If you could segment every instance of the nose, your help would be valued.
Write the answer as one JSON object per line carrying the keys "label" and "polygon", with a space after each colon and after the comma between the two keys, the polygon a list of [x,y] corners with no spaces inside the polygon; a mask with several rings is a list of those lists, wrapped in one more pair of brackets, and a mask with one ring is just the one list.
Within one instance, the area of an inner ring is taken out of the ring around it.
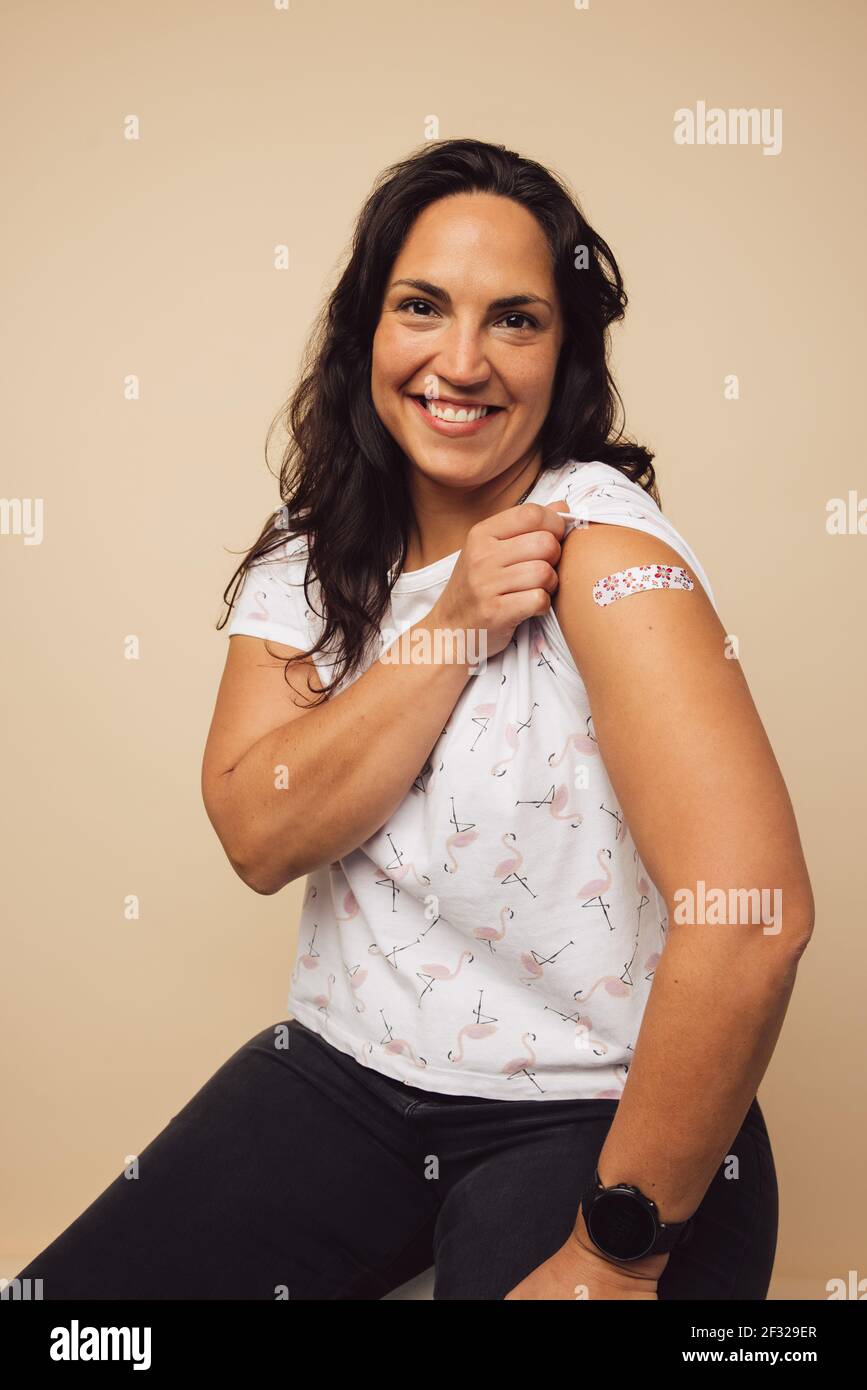
{"label": "nose", "polygon": [[457,387],[467,388],[479,385],[489,380],[491,373],[485,350],[483,333],[479,325],[468,318],[462,319],[456,316],[438,339],[438,350],[435,361],[435,374],[441,379]]}

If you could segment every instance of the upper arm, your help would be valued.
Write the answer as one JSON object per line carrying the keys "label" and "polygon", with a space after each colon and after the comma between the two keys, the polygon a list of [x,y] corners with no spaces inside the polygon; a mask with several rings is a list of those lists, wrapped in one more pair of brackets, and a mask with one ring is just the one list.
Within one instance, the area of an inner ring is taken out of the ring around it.
{"label": "upper arm", "polygon": [[222,843],[227,844],[225,811],[231,791],[231,773],[247,751],[266,734],[308,712],[313,692],[321,692],[323,686],[312,660],[293,663],[284,677],[286,659],[299,653],[299,649],[271,640],[266,644],[277,656],[270,656],[264,639],[237,633],[229,638],[228,650],[203,758],[201,778],[202,793],[207,812]]}
{"label": "upper arm", "polygon": [[[563,542],[554,611],[587,690],[600,752],[636,847],[651,878],[669,903],[676,889],[695,888],[700,879],[710,888],[781,889],[784,938],[788,906],[791,932],[801,937],[813,918],[812,894],[790,798],[738,660],[730,654],[724,629],[696,574],[675,549],[643,531],[617,525],[593,524],[572,531]],[[682,566],[693,583],[692,589],[658,588],[629,593],[601,607],[593,599],[593,585],[599,578],[645,563]]]}

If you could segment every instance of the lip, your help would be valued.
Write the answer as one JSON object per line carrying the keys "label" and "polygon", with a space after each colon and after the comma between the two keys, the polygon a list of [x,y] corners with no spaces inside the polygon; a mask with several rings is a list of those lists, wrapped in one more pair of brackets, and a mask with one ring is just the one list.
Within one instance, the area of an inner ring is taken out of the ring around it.
{"label": "lip", "polygon": [[489,406],[493,403],[457,398],[451,398],[443,395],[439,395],[435,397],[437,403],[454,406],[460,408],[477,408],[481,406]]}
{"label": "lip", "polygon": [[[408,399],[411,405],[431,429],[438,433],[447,437],[462,437],[478,433],[505,412],[502,408],[471,422],[459,422],[443,421],[435,418],[415,396],[409,395]],[[461,406],[459,403],[450,401],[446,404]],[[462,408],[471,408],[466,402]]]}

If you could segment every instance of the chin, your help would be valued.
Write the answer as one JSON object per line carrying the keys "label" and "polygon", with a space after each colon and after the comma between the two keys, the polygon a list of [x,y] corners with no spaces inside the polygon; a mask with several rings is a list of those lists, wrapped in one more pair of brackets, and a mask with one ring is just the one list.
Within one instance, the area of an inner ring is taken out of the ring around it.
{"label": "chin", "polygon": [[471,466],[464,461],[450,460],[442,463],[429,459],[420,459],[412,455],[407,455],[413,467],[431,483],[441,486],[464,490],[490,482],[504,472],[507,465],[500,467],[486,467],[482,462],[476,462]]}

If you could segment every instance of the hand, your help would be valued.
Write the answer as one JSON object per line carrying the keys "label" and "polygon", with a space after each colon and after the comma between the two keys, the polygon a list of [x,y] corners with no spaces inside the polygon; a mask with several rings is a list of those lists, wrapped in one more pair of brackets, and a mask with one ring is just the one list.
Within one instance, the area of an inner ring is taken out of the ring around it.
{"label": "hand", "polygon": [[658,1280],[669,1259],[668,1253],[647,1256],[640,1260],[619,1264],[609,1260],[591,1243],[584,1221],[581,1210],[568,1240],[550,1257],[528,1275],[504,1297],[508,1300],[526,1299],[555,1300],[613,1300],[658,1301]]}
{"label": "hand", "polygon": [[544,615],[551,609],[551,595],[558,583],[557,567],[566,523],[559,510],[568,506],[564,501],[551,507],[528,502],[491,515],[472,527],[445,588],[433,608],[430,621],[443,629],[486,632],[486,657],[494,657],[507,646],[516,627],[530,617]]}

